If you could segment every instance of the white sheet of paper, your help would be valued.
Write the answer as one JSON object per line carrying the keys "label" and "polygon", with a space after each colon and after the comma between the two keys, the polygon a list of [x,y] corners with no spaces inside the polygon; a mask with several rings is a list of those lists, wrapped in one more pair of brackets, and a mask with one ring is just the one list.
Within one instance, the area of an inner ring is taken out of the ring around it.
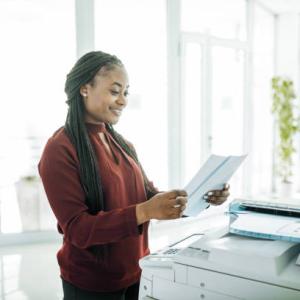
{"label": "white sheet of paper", "polygon": [[252,236],[257,237],[271,236],[296,238],[300,238],[300,219],[298,218],[285,216],[262,214],[264,213],[256,213],[250,212],[248,213],[240,214],[236,220],[230,225],[230,232],[237,233],[241,233],[246,232],[251,233]]}
{"label": "white sheet of paper", "polygon": [[225,156],[211,155],[197,173],[187,185],[185,188],[188,194],[188,201],[186,210],[184,212],[185,215],[190,216],[194,216],[198,215],[201,211],[208,207],[208,203],[202,198],[208,191],[222,189],[225,183],[227,183],[237,169],[246,157],[248,155],[236,156]]}

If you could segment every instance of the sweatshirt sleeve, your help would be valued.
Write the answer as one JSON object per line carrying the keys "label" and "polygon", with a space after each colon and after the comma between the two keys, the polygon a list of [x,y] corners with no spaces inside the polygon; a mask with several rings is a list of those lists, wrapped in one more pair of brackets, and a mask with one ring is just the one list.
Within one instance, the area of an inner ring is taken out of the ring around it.
{"label": "sweatshirt sleeve", "polygon": [[81,185],[79,174],[79,164],[74,149],[63,143],[58,143],[52,138],[48,141],[39,164],[39,172],[51,207],[63,232],[65,238],[74,245],[79,248],[87,248],[91,246],[116,242],[124,238],[140,234],[136,218],[136,205],[132,205],[124,208],[116,209],[107,212],[101,211],[95,215],[89,214],[88,209],[85,203],[85,194]]}

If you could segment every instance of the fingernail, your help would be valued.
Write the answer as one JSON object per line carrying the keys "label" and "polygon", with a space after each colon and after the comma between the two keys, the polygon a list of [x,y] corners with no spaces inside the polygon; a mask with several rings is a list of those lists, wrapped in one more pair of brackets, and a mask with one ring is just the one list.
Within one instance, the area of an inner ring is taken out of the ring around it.
{"label": "fingernail", "polygon": [[213,191],[212,193],[211,191],[207,193],[208,196],[212,196],[213,195]]}
{"label": "fingernail", "polygon": [[208,199],[208,197],[209,196],[205,195],[204,194],[203,199],[207,200],[205,199]]}

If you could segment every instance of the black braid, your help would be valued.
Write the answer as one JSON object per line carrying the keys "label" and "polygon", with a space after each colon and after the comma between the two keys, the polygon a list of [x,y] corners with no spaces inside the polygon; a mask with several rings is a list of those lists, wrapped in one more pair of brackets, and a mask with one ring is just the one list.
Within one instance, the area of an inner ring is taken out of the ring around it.
{"label": "black braid", "polygon": [[[100,174],[98,168],[97,160],[92,147],[81,111],[82,101],[76,101],[76,104],[74,106],[70,106],[65,127],[65,129],[69,136],[76,149],[80,164],[80,177],[82,184],[84,190],[86,195],[86,203],[91,213],[94,214],[103,209],[104,209],[104,201],[103,197],[102,186],[99,184],[100,180]],[[81,138],[76,138],[78,134]],[[98,201],[94,200],[98,199]]]}
{"label": "black braid", "polygon": [[67,101],[66,101],[69,107],[65,125],[65,130],[74,146],[78,156],[80,167],[80,179],[86,195],[86,203],[91,213],[95,214],[100,211],[105,209],[105,202],[103,198],[103,194],[99,169],[98,166],[99,162],[97,160],[89,138],[84,119],[84,115],[85,109],[80,92],[80,88],[85,84],[92,83],[97,72],[104,66],[109,70],[116,66],[123,66],[122,62],[115,56],[99,51],[95,52],[89,52],[79,59],[68,75],[65,85],[65,91],[68,97]]}

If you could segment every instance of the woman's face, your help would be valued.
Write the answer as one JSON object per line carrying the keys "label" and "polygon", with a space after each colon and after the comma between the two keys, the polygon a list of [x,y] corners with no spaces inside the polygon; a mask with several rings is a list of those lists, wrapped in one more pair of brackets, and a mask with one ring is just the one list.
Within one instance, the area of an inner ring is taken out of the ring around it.
{"label": "woman's face", "polygon": [[91,123],[95,123],[95,124],[103,122],[111,124],[116,124],[121,116],[123,109],[127,106],[128,87],[129,89],[128,80],[128,76],[126,70],[122,67],[116,66],[111,70],[107,70],[105,67],[101,68],[94,78],[93,82],[85,85],[81,87],[80,92],[83,97],[85,108],[85,121]]}

